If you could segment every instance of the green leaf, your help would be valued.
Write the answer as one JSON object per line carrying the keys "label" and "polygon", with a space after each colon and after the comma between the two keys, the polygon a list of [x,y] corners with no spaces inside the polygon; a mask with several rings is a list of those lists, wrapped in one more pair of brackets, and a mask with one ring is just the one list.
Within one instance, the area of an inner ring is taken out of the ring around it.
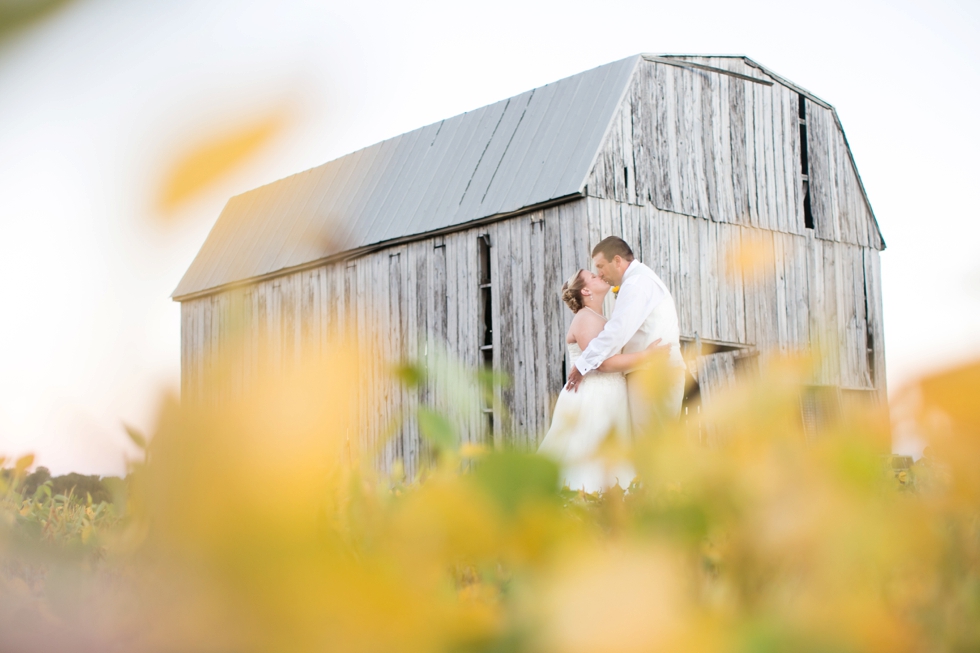
{"label": "green leaf", "polygon": [[559,488],[559,466],[553,461],[540,455],[509,451],[491,453],[476,464],[473,476],[478,485],[495,499],[505,510],[513,511],[523,502],[530,499],[558,500],[560,495]]}
{"label": "green leaf", "polygon": [[458,446],[458,439],[451,423],[443,414],[421,406],[416,413],[421,434],[435,446],[437,450],[456,450]]}
{"label": "green leaf", "polygon": [[145,451],[147,448],[147,441],[144,435],[134,428],[124,423],[124,425],[126,432],[130,438],[140,449]]}
{"label": "green leaf", "polygon": [[496,372],[487,368],[481,368],[477,373],[477,381],[483,393],[493,395],[495,388],[510,387],[511,383],[509,376],[501,372]]}
{"label": "green leaf", "polygon": [[425,380],[425,371],[420,365],[405,362],[395,368],[395,374],[402,384],[408,388],[416,388]]}

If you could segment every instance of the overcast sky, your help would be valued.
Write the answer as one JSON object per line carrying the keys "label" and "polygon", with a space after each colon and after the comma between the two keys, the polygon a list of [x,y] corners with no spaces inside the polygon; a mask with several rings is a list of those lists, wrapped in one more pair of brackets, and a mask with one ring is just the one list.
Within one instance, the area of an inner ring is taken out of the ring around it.
{"label": "overcast sky", "polygon": [[[980,353],[980,218],[974,191],[979,177],[980,2],[689,2],[626,1],[496,2],[121,2],[79,1],[43,23],[0,44],[0,278],[4,280],[0,319],[0,455],[32,451],[55,472],[119,473],[130,454],[122,423],[150,432],[161,393],[179,384],[179,307],[168,298],[230,196],[403,132],[635,53],[744,53],[836,106],[889,248],[882,254],[888,379],[892,392],[915,375]],[[286,116],[286,127],[253,158],[174,213],[162,214],[155,203],[162,175],[187,146],[273,112]]]}

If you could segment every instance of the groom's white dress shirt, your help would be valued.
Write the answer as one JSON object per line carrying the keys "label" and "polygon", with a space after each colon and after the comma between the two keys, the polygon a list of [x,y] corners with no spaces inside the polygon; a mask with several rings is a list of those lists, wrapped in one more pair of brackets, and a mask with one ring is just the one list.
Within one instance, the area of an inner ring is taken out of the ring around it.
{"label": "groom's white dress shirt", "polygon": [[596,368],[609,357],[622,351],[629,353],[640,351],[660,337],[663,345],[672,345],[670,355],[671,363],[684,365],[679,348],[679,331],[674,303],[665,285],[651,269],[638,261],[633,260],[625,271],[612,314],[601,333],[592,340],[575,363],[579,371],[584,375]]}

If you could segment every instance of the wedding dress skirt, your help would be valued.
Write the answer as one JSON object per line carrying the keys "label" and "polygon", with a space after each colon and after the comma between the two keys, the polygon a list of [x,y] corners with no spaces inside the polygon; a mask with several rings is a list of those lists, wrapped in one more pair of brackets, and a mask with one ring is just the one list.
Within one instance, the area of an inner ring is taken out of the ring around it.
{"label": "wedding dress skirt", "polygon": [[[562,466],[562,482],[571,489],[592,492],[608,488],[617,483],[626,489],[635,474],[630,465],[598,458],[600,446],[609,437],[618,438],[622,444],[628,445],[630,438],[630,418],[626,380],[622,374],[591,372],[583,378],[576,393],[562,389],[555,406],[551,427],[540,445],[538,452],[554,459]],[[571,363],[575,363],[582,351],[576,343],[568,344]]]}

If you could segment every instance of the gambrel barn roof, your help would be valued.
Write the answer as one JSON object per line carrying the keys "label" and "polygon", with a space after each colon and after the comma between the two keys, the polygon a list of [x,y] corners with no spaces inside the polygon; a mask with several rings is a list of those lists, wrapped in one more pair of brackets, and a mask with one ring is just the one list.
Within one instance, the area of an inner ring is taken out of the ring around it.
{"label": "gambrel barn roof", "polygon": [[[827,109],[832,107],[745,57],[717,57],[636,55],[539,87],[516,96],[394,137],[317,167],[233,197],[225,207],[204,244],[172,295],[180,301],[241,283],[308,267],[398,242],[503,217],[538,207],[585,195],[588,181],[641,60],[719,73],[764,84],[779,83]],[[884,245],[845,140],[842,145],[866,207],[870,223],[865,238],[881,249]]]}

